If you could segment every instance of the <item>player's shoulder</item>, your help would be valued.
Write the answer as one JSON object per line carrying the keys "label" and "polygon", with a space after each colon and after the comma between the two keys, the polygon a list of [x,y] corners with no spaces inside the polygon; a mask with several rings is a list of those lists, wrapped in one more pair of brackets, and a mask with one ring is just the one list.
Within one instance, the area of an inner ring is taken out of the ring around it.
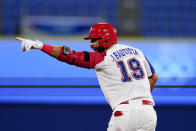
{"label": "player's shoulder", "polygon": [[139,49],[137,48],[136,48],[130,45],[118,43],[119,44],[116,44],[112,47],[115,48],[130,48]]}
{"label": "player's shoulder", "polygon": [[104,52],[101,53],[97,52],[89,52],[90,56],[90,64],[93,69],[98,63],[99,63],[103,61],[106,55],[106,53]]}
{"label": "player's shoulder", "polygon": [[115,44],[110,51],[112,51],[122,49],[128,49],[135,50],[140,53],[143,53],[141,52],[143,51],[138,48],[134,47],[130,45],[124,44]]}
{"label": "player's shoulder", "polygon": [[135,50],[142,51],[140,49],[135,47],[131,45],[123,45],[123,46],[134,49]]}

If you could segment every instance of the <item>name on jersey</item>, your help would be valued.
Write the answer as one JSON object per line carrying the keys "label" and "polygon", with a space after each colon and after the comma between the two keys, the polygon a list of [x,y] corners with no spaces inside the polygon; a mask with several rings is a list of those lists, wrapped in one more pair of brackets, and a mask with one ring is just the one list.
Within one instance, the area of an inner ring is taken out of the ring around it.
{"label": "name on jersey", "polygon": [[115,61],[127,55],[138,55],[138,54],[137,50],[130,48],[124,48],[126,49],[121,49],[117,51],[113,52],[113,54],[109,56],[113,57],[112,58],[114,62]]}

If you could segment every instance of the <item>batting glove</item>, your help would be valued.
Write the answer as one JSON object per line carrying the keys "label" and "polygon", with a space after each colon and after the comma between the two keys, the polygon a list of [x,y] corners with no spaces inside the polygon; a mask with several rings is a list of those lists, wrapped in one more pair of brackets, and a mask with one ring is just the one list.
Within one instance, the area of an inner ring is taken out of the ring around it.
{"label": "batting glove", "polygon": [[16,39],[21,41],[21,45],[22,51],[26,51],[27,52],[31,49],[41,49],[43,47],[43,43],[41,41],[37,40],[23,39],[25,38],[16,37]]}

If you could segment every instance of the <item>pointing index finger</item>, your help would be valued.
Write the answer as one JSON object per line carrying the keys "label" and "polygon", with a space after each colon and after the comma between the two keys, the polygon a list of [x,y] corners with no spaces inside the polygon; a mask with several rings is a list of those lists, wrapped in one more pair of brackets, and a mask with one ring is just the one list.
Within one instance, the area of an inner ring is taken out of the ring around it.
{"label": "pointing index finger", "polygon": [[16,37],[16,39],[21,41],[26,40],[20,37]]}

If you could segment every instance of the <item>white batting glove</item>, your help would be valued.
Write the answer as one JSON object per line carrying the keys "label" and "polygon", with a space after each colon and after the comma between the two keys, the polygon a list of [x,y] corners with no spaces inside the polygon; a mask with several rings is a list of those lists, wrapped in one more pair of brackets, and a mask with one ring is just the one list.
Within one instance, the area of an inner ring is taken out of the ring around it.
{"label": "white batting glove", "polygon": [[27,52],[31,49],[41,49],[43,47],[43,43],[41,41],[37,40],[23,39],[25,38],[16,37],[16,39],[21,41],[22,42],[21,45],[22,51],[26,51]]}

